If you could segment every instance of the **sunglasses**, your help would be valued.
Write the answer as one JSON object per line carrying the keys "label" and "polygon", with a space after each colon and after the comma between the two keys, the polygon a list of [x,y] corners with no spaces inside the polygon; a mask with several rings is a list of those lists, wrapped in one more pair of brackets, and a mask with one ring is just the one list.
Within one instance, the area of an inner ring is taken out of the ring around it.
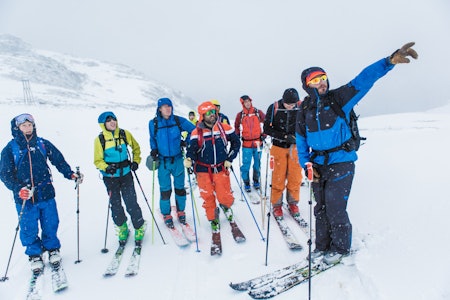
{"label": "sunglasses", "polygon": [[113,120],[116,121],[116,118],[112,117],[113,116],[109,116],[106,118],[106,122],[109,122]]}
{"label": "sunglasses", "polygon": [[27,121],[31,122],[34,126],[34,119],[32,115],[25,113],[20,115],[15,118],[15,122],[16,126],[18,126],[26,122]]}
{"label": "sunglasses", "polygon": [[327,79],[327,75],[324,74],[324,75],[319,76],[314,78],[307,82],[307,85],[313,84],[317,84],[321,82],[322,81],[326,81]]}
{"label": "sunglasses", "polygon": [[216,114],[216,110],[215,109],[211,109],[213,110],[210,110],[205,113],[205,117],[206,115],[207,117],[211,115],[215,115]]}

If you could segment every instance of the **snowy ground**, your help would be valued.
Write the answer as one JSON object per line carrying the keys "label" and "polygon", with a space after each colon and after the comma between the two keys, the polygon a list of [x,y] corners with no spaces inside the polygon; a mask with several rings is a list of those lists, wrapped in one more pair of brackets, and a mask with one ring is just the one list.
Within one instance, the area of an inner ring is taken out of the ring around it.
{"label": "snowy ground", "polygon": [[[448,212],[450,204],[443,188],[449,181],[450,161],[445,157],[450,143],[450,106],[428,112],[389,115],[360,119],[361,134],[369,138],[359,152],[356,175],[348,209],[354,227],[353,245],[360,250],[354,256],[355,265],[339,266],[314,278],[312,282],[312,299],[450,299],[450,246]],[[77,257],[77,199],[73,184],[52,168],[61,222],[59,232],[62,245],[63,262],[71,287],[60,295],[52,295],[50,280],[46,280],[44,299],[193,299],[250,299],[246,293],[238,293],[228,287],[228,282],[248,279],[302,260],[307,254],[306,237],[293,222],[289,224],[306,249],[298,253],[288,250],[275,223],[271,222],[268,266],[265,266],[265,246],[246,204],[240,201],[238,184],[232,176],[232,183],[236,198],[234,209],[238,222],[247,238],[244,244],[236,244],[232,239],[228,224],[222,219],[223,256],[214,258],[209,255],[210,227],[204,215],[198,192],[194,192],[200,217],[197,223],[199,236],[199,253],[194,244],[183,250],[176,246],[158,217],[157,221],[167,244],[163,244],[155,227],[153,238],[150,224],[143,245],[140,273],[135,278],[124,278],[123,273],[132,248],[127,249],[121,270],[114,278],[103,279],[102,275],[117,244],[111,219],[109,223],[107,239],[108,254],[101,254],[104,244],[108,200],[104,186],[93,164],[93,141],[99,132],[97,117],[102,111],[98,109],[74,109],[10,106],[2,104],[0,114],[3,128],[0,132],[1,147],[10,139],[10,121],[13,116],[26,111],[36,116],[38,135],[50,140],[61,150],[72,167],[79,166],[86,179],[80,188],[80,264],[73,264]],[[24,249],[17,239],[8,273],[9,280],[0,284],[0,299],[24,299],[30,272]],[[10,192],[0,183],[0,217],[1,221],[0,276],[4,276],[17,223],[17,217]],[[154,111],[132,111],[121,108],[114,111],[118,117],[119,125],[131,131],[141,145],[144,161],[149,152],[147,123],[154,115]],[[152,174],[142,163],[137,173],[142,184],[150,207],[152,206]],[[277,299],[308,299],[308,284],[303,284],[281,295]],[[140,204],[146,218],[151,225],[151,215],[140,189],[136,186]],[[308,189],[302,188],[301,194],[302,210],[308,216]],[[250,205],[261,229],[261,210],[259,206]],[[158,187],[156,179],[154,210],[158,210]],[[189,197],[187,214],[192,222],[192,212]],[[264,178],[266,153],[263,153],[263,174]]]}

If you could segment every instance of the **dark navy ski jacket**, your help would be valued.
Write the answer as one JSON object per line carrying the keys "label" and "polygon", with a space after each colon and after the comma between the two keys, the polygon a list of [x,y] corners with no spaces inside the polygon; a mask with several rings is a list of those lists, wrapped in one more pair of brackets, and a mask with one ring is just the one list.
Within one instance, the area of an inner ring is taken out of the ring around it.
{"label": "dark navy ski jacket", "polygon": [[27,145],[30,150],[28,156],[28,151],[24,150],[24,152],[16,167],[12,147],[13,141],[10,141],[4,148],[1,153],[0,170],[0,178],[8,189],[12,191],[14,195],[15,203],[22,204],[23,200],[19,198],[19,194],[20,189],[28,185],[34,186],[34,202],[43,201],[55,198],[55,191],[52,182],[52,178],[50,170],[47,164],[47,158],[65,178],[70,179],[73,172],[60,151],[48,140],[41,138],[44,144],[46,152],[46,158],[37,145],[37,139],[36,128],[34,128],[31,140],[27,142],[25,137],[15,124],[14,118],[11,122],[11,128],[13,139],[18,145],[20,149],[27,149]]}

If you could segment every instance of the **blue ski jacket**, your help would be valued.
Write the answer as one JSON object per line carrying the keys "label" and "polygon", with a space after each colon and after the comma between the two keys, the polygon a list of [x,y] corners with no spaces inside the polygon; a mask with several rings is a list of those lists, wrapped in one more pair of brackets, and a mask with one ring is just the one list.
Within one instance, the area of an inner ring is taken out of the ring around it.
{"label": "blue ski jacket", "polygon": [[[308,94],[297,113],[296,136],[296,141],[298,152],[299,162],[302,167],[306,169],[306,163],[310,162],[314,151],[323,151],[332,149],[338,147],[351,138],[351,131],[345,120],[336,114],[329,104],[331,101],[335,101],[339,104],[346,116],[347,120],[352,109],[372,87],[376,81],[393,69],[394,65],[390,63],[388,58],[384,58],[361,70],[363,71],[347,84],[333,90],[329,90],[325,95],[319,95],[316,89],[310,88],[303,85]],[[342,149],[337,151],[329,152],[327,163],[332,164],[344,162],[357,161],[357,155],[355,150],[347,151]],[[313,160],[314,163],[323,165],[325,162],[325,155],[317,155]]]}
{"label": "blue ski jacket", "polygon": [[[187,119],[180,116],[176,116],[179,121],[179,127],[173,113],[168,119],[163,118],[159,110],[160,106],[167,104],[173,108],[172,101],[168,98],[162,98],[158,100],[157,110],[155,118],[150,120],[148,125],[150,137],[150,146],[152,150],[157,150],[160,157],[165,158],[173,157],[173,158],[182,156],[181,147],[181,133],[185,131],[188,132],[186,139],[186,143],[189,143],[190,134],[196,127]],[[155,132],[155,122],[157,124],[156,135]]]}

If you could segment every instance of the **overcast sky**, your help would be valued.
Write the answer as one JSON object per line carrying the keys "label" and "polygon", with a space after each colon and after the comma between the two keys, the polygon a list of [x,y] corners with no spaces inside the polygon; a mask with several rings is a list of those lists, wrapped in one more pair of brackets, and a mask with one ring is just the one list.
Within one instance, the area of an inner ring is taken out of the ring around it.
{"label": "overcast sky", "polygon": [[224,112],[233,118],[241,107],[239,101],[240,95],[247,94],[254,99],[254,106],[264,110],[274,101],[280,99],[285,88],[296,87],[301,97],[306,96],[299,81],[301,70],[314,65],[322,66],[328,73],[332,89],[345,84],[367,65],[390,54],[406,42],[415,41],[419,59],[408,65],[398,66],[375,86],[359,106],[358,112],[364,115],[391,112],[421,110],[446,103],[450,100],[448,93],[450,58],[450,0],[378,0],[374,1],[344,0],[301,1],[297,0],[166,0],[162,1],[142,0],[121,1],[117,0],[38,0],[0,0],[0,32],[15,35],[37,48],[128,65],[144,73],[150,78],[179,90],[199,103],[206,100],[217,99],[221,102]]}

